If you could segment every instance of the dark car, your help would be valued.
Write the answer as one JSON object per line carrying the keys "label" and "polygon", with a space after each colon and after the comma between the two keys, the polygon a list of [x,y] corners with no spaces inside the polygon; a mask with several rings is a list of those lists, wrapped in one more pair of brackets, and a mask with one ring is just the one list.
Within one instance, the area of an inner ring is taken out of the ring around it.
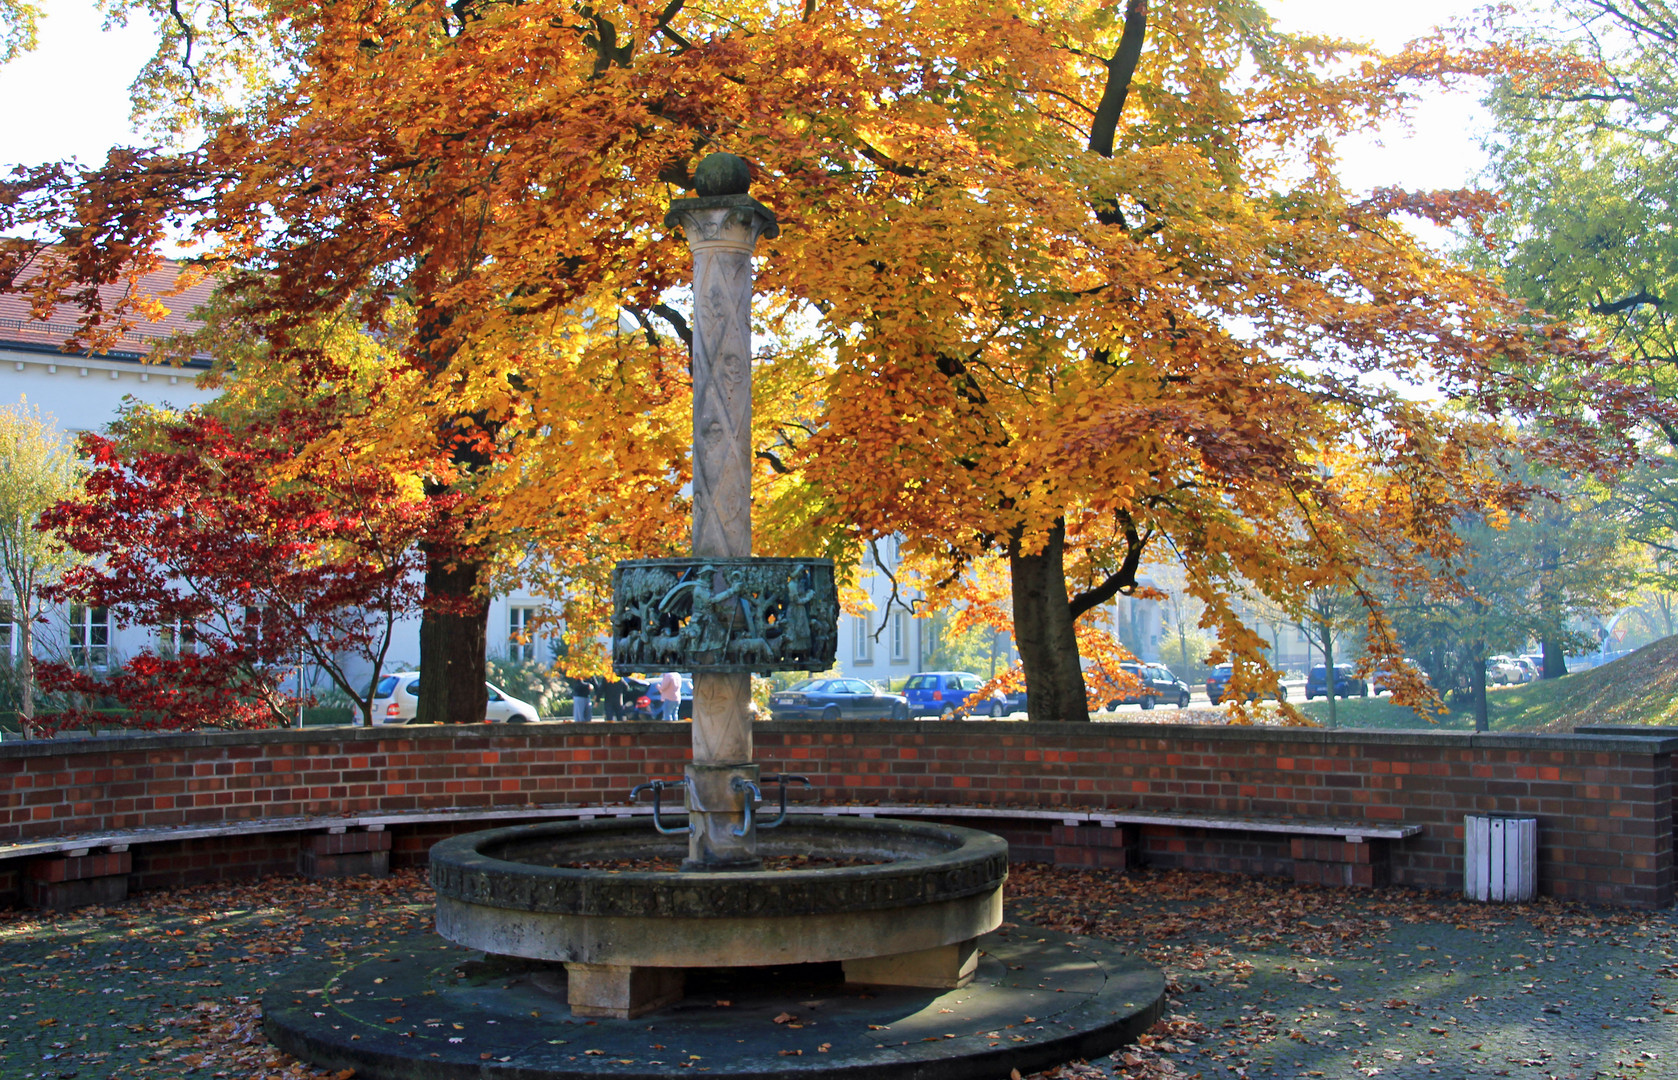
{"label": "dark car", "polygon": [[[1349,664],[1337,664],[1334,670],[1334,697],[1369,696],[1369,685],[1357,675],[1353,666]],[[1306,681],[1304,693],[1306,699],[1310,700],[1317,696],[1327,697],[1329,693],[1327,668],[1323,665],[1317,665],[1311,668]]]}
{"label": "dark car", "polygon": [[[657,720],[662,719],[662,699],[658,677],[645,681],[645,687],[630,705],[631,718]],[[681,699],[678,711],[678,718],[691,719],[692,713],[693,684],[691,676],[683,675],[681,679]],[[633,686],[636,680],[626,679]]]}
{"label": "dark car", "polygon": [[908,719],[910,706],[905,696],[883,692],[864,680],[853,678],[813,678],[802,681],[789,689],[772,693],[769,702],[772,719],[779,720]]}
{"label": "dark car", "polygon": [[935,716],[946,718],[977,711],[989,714],[996,703],[988,700],[976,701],[972,707],[964,707],[966,700],[982,687],[985,681],[975,674],[964,672],[923,672],[910,676],[905,685],[904,692],[912,716]]}
{"label": "dark car", "polygon": [[[1220,705],[1226,696],[1227,686],[1232,677],[1234,667],[1230,664],[1221,664],[1216,666],[1208,676],[1206,682],[1207,695],[1211,705],[1216,706]],[[1277,700],[1287,701],[1287,692],[1285,687],[1278,684],[1274,692]],[[1248,700],[1256,700],[1261,696],[1269,696],[1269,691],[1262,695],[1249,693]]]}
{"label": "dark car", "polygon": [[1174,704],[1179,708],[1187,708],[1191,698],[1190,687],[1162,664],[1150,663],[1125,662],[1120,664],[1121,669],[1136,679],[1140,684],[1138,688],[1108,702],[1107,707],[1109,711],[1125,704],[1138,704],[1144,709],[1152,709],[1158,701]]}

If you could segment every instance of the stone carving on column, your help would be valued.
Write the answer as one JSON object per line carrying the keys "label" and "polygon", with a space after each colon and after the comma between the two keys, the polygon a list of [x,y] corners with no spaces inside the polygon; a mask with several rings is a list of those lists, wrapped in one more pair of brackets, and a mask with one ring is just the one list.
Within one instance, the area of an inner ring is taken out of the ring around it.
{"label": "stone carving on column", "polygon": [[833,626],[838,609],[833,562],[824,559],[746,558],[624,560],[613,570],[613,668],[624,673],[668,669],[695,672],[764,672],[794,670],[823,671],[834,665],[836,644]]}

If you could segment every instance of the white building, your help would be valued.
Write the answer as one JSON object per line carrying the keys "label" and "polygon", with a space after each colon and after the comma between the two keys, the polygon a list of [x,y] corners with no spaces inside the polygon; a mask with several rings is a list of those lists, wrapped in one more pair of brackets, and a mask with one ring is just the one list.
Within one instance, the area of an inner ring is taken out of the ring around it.
{"label": "white building", "polygon": [[[127,398],[156,406],[190,407],[210,400],[214,393],[198,386],[198,378],[209,369],[206,360],[175,368],[141,362],[154,342],[187,328],[189,313],[208,297],[208,286],[200,285],[163,302],[172,310],[162,319],[124,335],[113,350],[96,356],[64,353],[61,346],[76,330],[76,313],[62,310],[45,323],[31,318],[27,303],[15,295],[0,295],[0,403],[25,402],[53,422],[69,441],[82,432],[100,430],[115,418]],[[36,654],[99,669],[156,644],[154,628],[117,626],[106,610],[76,605],[37,629]],[[0,651],[14,656],[19,640],[11,597],[0,597]],[[173,280],[173,270],[157,275],[150,285],[159,293]],[[115,300],[115,286],[105,290],[107,302]]]}
{"label": "white building", "polygon": [[899,539],[890,536],[874,543],[873,553],[864,556],[858,575],[857,586],[868,595],[869,609],[857,615],[842,615],[838,632],[836,664],[844,675],[883,684],[892,684],[925,668],[924,659],[927,652],[926,619],[914,617],[910,609],[922,596],[901,581],[897,601],[893,601],[893,577],[898,573]]}

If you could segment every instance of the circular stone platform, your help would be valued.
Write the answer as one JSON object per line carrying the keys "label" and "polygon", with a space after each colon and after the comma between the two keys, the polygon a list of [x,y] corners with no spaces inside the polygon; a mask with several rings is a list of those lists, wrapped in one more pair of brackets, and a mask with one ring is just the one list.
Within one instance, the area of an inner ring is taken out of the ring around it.
{"label": "circular stone platform", "polygon": [[946,991],[845,985],[835,963],[694,973],[683,1001],[634,1020],[573,1020],[566,1007],[563,966],[496,959],[430,938],[418,938],[411,949],[301,970],[263,995],[264,1026],[273,1043],[308,1062],[377,1080],[648,1078],[711,1076],[758,1080],[765,1074],[840,1076],[850,1080],[993,1080],[1017,1067],[1022,1074],[1109,1053],[1149,1028],[1160,1016],[1165,986],[1158,970],[1129,958],[1108,942],[1010,924],[981,938],[978,974],[968,987]]}

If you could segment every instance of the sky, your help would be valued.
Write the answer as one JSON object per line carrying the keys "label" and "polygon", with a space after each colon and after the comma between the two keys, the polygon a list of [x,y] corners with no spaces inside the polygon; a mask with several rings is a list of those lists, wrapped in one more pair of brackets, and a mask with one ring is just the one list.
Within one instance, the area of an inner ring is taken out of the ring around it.
{"label": "sky", "polygon": [[[111,145],[140,142],[130,126],[127,89],[151,49],[151,30],[143,24],[105,32],[91,0],[43,0],[46,13],[39,49],[0,69],[0,130],[0,166],[76,158],[85,163],[100,162]],[[1394,123],[1379,140],[1362,140],[1343,146],[1346,180],[1355,191],[1396,183],[1415,188],[1454,187],[1470,181],[1484,164],[1478,140],[1487,123],[1471,95],[1432,98],[1421,107],[1409,131]],[[1394,49],[1436,24],[1468,13],[1477,5],[1466,0],[1407,0],[1403,3],[1374,4],[1357,0],[1271,0],[1268,6],[1285,30],[1311,29]],[[15,107],[50,97],[51,107]]]}

